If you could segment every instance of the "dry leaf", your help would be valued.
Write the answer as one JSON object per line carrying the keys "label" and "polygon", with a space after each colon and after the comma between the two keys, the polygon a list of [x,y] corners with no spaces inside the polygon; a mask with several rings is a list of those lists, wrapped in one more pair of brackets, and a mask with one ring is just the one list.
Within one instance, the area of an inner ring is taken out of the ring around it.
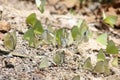
{"label": "dry leaf", "polygon": [[67,5],[67,8],[71,8],[79,4],[79,0],[64,0],[63,3],[66,7]]}
{"label": "dry leaf", "polygon": [[0,31],[6,31],[6,32],[10,30],[10,24],[9,23],[4,21],[0,21]]}

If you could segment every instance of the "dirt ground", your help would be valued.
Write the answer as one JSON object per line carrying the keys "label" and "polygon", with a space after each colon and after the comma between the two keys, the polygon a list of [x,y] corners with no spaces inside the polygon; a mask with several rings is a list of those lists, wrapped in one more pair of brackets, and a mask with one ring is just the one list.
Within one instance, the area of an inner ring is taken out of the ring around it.
{"label": "dirt ground", "polygon": [[[101,27],[100,28],[101,24],[98,24],[99,21],[101,17],[100,18],[99,10],[93,9],[92,7],[96,8],[100,6],[100,4],[93,4],[97,6],[90,6],[86,8],[79,9],[79,4],[78,6],[77,2],[67,5],[68,2],[66,2],[58,0],[48,0],[45,11],[42,15],[36,7],[35,3],[30,1],[31,0],[25,1],[27,0],[0,0],[0,16],[1,21],[4,21],[10,24],[10,31],[15,30],[16,30],[17,34],[17,44],[15,50],[8,52],[4,49],[3,42],[4,41],[0,40],[0,80],[71,80],[74,76],[78,75],[80,76],[80,80],[120,80],[120,68],[111,68],[111,74],[107,76],[106,76],[102,74],[95,74],[90,71],[84,70],[82,66],[87,58],[91,56],[92,60],[93,65],[96,60],[96,58],[95,57],[99,50],[101,48],[105,49],[105,46],[102,45],[98,43],[95,39],[98,35],[98,34],[102,33],[107,32],[107,28]],[[28,42],[24,40],[23,39],[23,35],[28,28],[27,24],[25,22],[27,16],[32,13],[36,13],[37,14],[37,18],[41,21],[43,26],[45,27],[49,24],[51,24],[54,28],[67,27],[71,28],[78,23],[79,19],[85,19],[88,24],[91,31],[93,32],[94,38],[89,39],[89,41],[85,43],[83,43],[79,45],[73,45],[66,48],[60,48],[54,47],[51,45],[46,45],[40,46],[37,48],[38,49],[29,47]],[[112,7],[114,6],[109,6],[109,10],[105,10],[107,14],[114,14],[118,17],[118,21],[116,25],[115,29],[110,29],[109,32],[109,39],[111,39],[115,42],[118,47],[120,52],[120,6]],[[53,55],[54,55],[56,51],[65,51],[65,62],[59,67],[54,65],[53,59]],[[40,62],[41,64],[41,59],[45,57],[49,58],[49,67],[42,69],[39,68]],[[68,10],[75,7],[76,12],[76,15],[74,15]],[[108,8],[103,6],[104,8],[102,9]],[[120,4],[119,0],[118,1],[119,5]],[[5,32],[4,34],[2,34],[4,37]],[[46,24],[46,20],[48,20],[47,22]],[[62,5],[64,4],[65,6]]]}

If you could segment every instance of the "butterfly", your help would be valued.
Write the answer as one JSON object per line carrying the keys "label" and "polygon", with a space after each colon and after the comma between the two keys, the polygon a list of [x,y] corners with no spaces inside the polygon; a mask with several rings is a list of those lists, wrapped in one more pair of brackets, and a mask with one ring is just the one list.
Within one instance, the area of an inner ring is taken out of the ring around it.
{"label": "butterfly", "polygon": [[17,41],[16,32],[14,31],[12,32],[8,32],[4,38],[4,46],[6,49],[11,50],[15,49]]}

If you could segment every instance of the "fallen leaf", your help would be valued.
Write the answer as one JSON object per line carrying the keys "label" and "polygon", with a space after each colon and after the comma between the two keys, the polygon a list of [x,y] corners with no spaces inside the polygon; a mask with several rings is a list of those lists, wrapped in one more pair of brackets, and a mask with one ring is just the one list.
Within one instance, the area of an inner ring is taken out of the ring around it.
{"label": "fallen leaf", "polygon": [[[79,0],[63,0],[62,3],[66,6],[68,7],[66,8],[70,8],[74,7],[74,6],[79,4]],[[69,5],[68,6],[68,4],[69,4]]]}
{"label": "fallen leaf", "polygon": [[10,28],[11,28],[9,23],[4,21],[0,21],[0,31],[5,31],[6,32],[10,30]]}

